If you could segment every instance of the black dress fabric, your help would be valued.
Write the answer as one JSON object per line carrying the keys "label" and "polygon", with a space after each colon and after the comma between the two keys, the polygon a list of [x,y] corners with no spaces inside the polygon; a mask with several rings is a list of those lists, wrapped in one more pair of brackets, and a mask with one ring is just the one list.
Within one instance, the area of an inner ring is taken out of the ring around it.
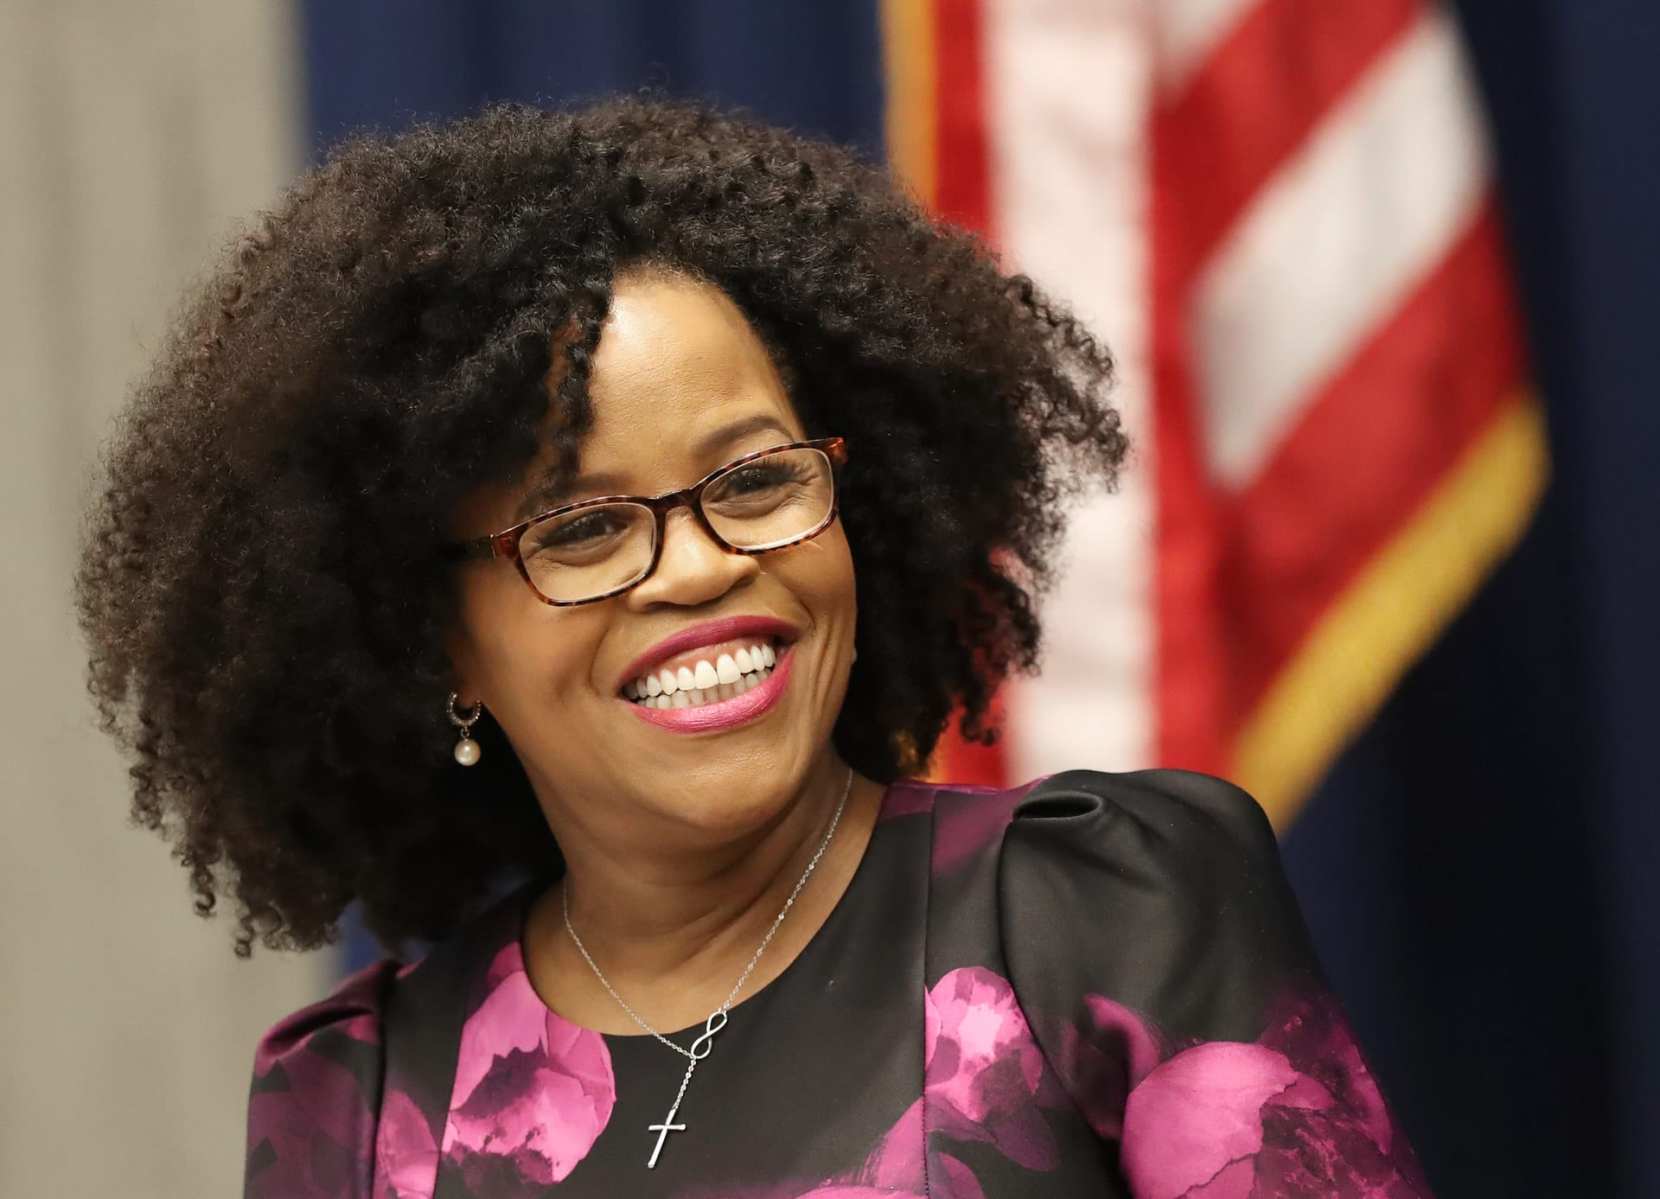
{"label": "black dress fabric", "polygon": [[[888,787],[877,825],[850,885],[814,938],[777,979],[737,1003],[690,1083],[671,1132],[658,1131],[684,1076],[685,1060],[650,1037],[598,1034],[552,1013],[529,986],[521,945],[526,910],[551,879],[525,883],[415,964],[383,960],[346,979],[329,997],[278,1022],[258,1045],[251,1096],[245,1194],[252,1199],[522,1199],[529,1196],[671,1196],[681,1199],[871,1199],[875,1197],[1134,1196],[1140,1199],[1246,1199],[1271,1196],[1421,1197],[1429,1192],[1315,960],[1265,816],[1247,795],[1219,779],[1168,770],[1118,774],[1074,770],[1003,791],[901,781]],[[669,1036],[686,1047],[704,1030],[701,1024]]]}

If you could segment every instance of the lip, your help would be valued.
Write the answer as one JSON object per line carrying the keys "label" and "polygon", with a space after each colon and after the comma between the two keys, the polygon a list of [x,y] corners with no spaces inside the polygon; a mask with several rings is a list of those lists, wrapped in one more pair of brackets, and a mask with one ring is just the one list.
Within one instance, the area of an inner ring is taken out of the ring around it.
{"label": "lip", "polygon": [[753,720],[776,704],[788,683],[794,656],[792,645],[780,653],[774,670],[763,682],[744,693],[727,700],[688,708],[650,708],[624,700],[638,717],[660,728],[679,733],[698,733],[727,729]]}
{"label": "lip", "polygon": [[636,657],[616,680],[613,690],[618,696],[627,682],[643,675],[659,663],[680,652],[747,636],[780,637],[792,643],[799,638],[798,630],[788,623],[777,618],[751,615],[716,619],[689,626],[656,643]]}

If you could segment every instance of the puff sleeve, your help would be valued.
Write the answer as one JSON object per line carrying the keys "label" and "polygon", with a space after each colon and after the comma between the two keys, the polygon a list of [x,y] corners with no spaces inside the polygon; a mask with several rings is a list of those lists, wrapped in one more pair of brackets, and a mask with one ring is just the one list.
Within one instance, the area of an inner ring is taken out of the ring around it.
{"label": "puff sleeve", "polygon": [[381,1004],[399,963],[384,959],[349,976],[323,1000],[296,1011],[269,1029],[256,1048],[249,1102],[244,1199],[370,1199],[384,1068]]}
{"label": "puff sleeve", "polygon": [[1045,779],[1024,794],[1005,831],[997,878],[1000,930],[1014,990],[1045,1056],[1096,1133],[1114,1146],[1130,1193],[1145,1199],[1263,1199],[1286,1196],[1428,1196],[1429,1190],[1320,970],[1267,819],[1249,794],[1217,778],[1173,770],[1112,774],[1074,770]]}

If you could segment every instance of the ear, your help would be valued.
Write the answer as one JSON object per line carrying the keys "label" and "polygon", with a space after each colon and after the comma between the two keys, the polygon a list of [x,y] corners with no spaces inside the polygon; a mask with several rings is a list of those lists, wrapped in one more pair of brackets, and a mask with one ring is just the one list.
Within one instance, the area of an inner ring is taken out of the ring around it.
{"label": "ear", "polygon": [[457,693],[456,705],[459,710],[468,710],[481,699],[473,682],[474,676],[472,647],[469,640],[459,628],[452,627],[443,635],[444,650],[451,669],[451,689]]}

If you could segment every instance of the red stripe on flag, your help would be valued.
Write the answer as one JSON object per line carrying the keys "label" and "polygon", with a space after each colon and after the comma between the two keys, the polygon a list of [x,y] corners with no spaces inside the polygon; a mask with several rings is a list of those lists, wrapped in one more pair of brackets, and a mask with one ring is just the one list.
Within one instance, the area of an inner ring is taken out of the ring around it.
{"label": "red stripe on flag", "polygon": [[990,168],[984,86],[983,23],[980,0],[935,0],[936,88],[935,92],[937,172],[935,206],[937,215],[989,239],[994,235],[991,217]]}
{"label": "red stripe on flag", "polygon": [[[995,235],[991,211],[990,164],[984,79],[983,15],[980,0],[933,0],[934,37],[935,185],[933,200],[934,214],[991,241]],[[955,782],[1000,786],[1008,782],[1006,755],[1001,744],[985,746],[963,741],[954,724],[946,730],[930,761],[929,777]],[[990,717],[994,725],[1002,725],[1003,704],[1000,695],[992,701]]]}
{"label": "red stripe on flag", "polygon": [[[1154,760],[1160,765],[1217,773],[1225,769],[1227,746],[1223,737],[1228,650],[1220,618],[1218,498],[1200,454],[1201,436],[1196,424],[1191,379],[1172,312],[1171,293],[1161,294],[1155,284],[1151,366],[1153,382],[1156,529],[1153,558],[1155,665],[1152,691],[1156,721]],[[1155,229],[1166,219],[1165,206],[1156,194],[1152,202]],[[1154,279],[1164,273],[1155,256]]]}
{"label": "red stripe on flag", "polygon": [[1177,235],[1159,250],[1175,256],[1170,264],[1172,285],[1183,291],[1261,186],[1278,170],[1345,92],[1424,11],[1423,0],[1366,0],[1360,4],[1324,0],[1264,0],[1253,7],[1179,93],[1160,106],[1154,122],[1154,138],[1159,147],[1157,188],[1173,191],[1182,213]]}
{"label": "red stripe on flag", "polygon": [[1328,384],[1311,394],[1309,407],[1261,473],[1225,512],[1227,551],[1219,569],[1232,667],[1227,726],[1235,730],[1315,623],[1377,553],[1402,528],[1505,403],[1516,401],[1526,370],[1496,206],[1490,198],[1438,267]]}
{"label": "red stripe on flag", "polygon": [[1425,10],[1422,0],[1370,0],[1362,4],[1335,4],[1327,0],[1260,0],[1182,88],[1154,111],[1151,131],[1152,361],[1158,526],[1154,562],[1154,600],[1157,640],[1154,697],[1158,719],[1155,753],[1161,764],[1215,772],[1226,770],[1237,702],[1230,682],[1234,635],[1224,609],[1223,545],[1226,528],[1225,498],[1214,486],[1206,469],[1186,322],[1193,283],[1199,270],[1256,194],[1351,87]]}

